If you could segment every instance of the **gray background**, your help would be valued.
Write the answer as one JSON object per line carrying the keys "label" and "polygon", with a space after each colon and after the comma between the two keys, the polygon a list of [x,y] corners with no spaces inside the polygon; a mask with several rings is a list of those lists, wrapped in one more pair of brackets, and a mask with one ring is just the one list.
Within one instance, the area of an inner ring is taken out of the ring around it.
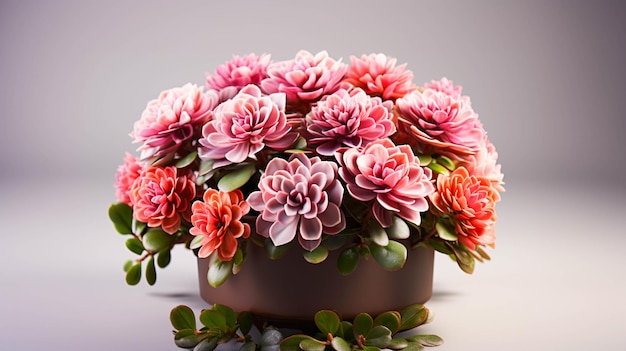
{"label": "gray background", "polygon": [[134,149],[128,134],[147,103],[165,89],[190,83],[204,84],[204,75],[235,54],[270,53],[275,60],[291,59],[300,48],[315,52],[326,49],[331,56],[349,62],[349,56],[382,52],[408,64],[418,84],[445,76],[463,85],[499,153],[508,189],[499,205],[498,248],[493,252],[494,262],[480,266],[472,277],[465,276],[447,261],[437,261],[435,295],[429,305],[439,316],[427,331],[442,335],[447,342],[440,350],[507,349],[623,349],[625,275],[621,249],[626,243],[623,226],[625,183],[626,118],[624,114],[626,7],[621,1],[222,1],[1,1],[0,8],[0,218],[3,253],[0,258],[0,344],[26,350],[45,345],[50,349],[79,349],[68,344],[71,339],[92,349],[173,349],[167,318],[170,307],[183,302],[199,309],[206,305],[196,297],[192,258],[182,252],[169,269],[160,274],[157,287],[125,287],[120,266],[130,255],[106,218],[106,208],[115,198],[112,183],[125,151]]}

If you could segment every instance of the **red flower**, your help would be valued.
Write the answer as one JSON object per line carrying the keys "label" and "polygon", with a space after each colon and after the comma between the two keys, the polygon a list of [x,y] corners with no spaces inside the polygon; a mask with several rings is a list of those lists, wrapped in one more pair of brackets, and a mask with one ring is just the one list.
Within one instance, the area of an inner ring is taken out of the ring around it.
{"label": "red flower", "polygon": [[197,236],[203,236],[202,245],[199,251],[199,257],[204,258],[210,256],[216,249],[220,260],[225,261],[230,261],[235,255],[237,248],[237,238],[241,237],[248,238],[250,234],[250,226],[246,223],[241,223],[241,218],[249,212],[249,206],[244,199],[243,194],[239,189],[232,192],[224,192],[213,189],[209,189],[204,193],[203,201],[197,201],[193,203],[191,221],[194,227],[189,230],[191,234]]}
{"label": "red flower", "polygon": [[459,241],[470,249],[474,249],[476,245],[491,245],[495,243],[494,227],[496,219],[495,204],[499,199],[499,193],[491,186],[491,182],[487,178],[470,175],[465,167],[460,167],[449,175],[439,174],[436,184],[437,188],[430,198],[435,208],[445,215],[449,216],[455,226]]}
{"label": "red flower", "polygon": [[150,227],[157,227],[161,226],[164,231],[173,235],[179,228],[181,223],[181,216],[188,221],[191,215],[191,202],[195,196],[195,182],[192,175],[177,175],[177,167],[162,167],[152,166],[143,172],[134,183],[130,193],[130,197],[133,208],[134,217],[138,220],[146,223]]}
{"label": "red flower", "polygon": [[116,175],[116,181],[115,183],[116,193],[118,201],[131,205],[129,193],[134,182],[139,176],[142,170],[142,166],[138,163],[136,158],[131,153],[125,153],[124,164],[119,166]]}

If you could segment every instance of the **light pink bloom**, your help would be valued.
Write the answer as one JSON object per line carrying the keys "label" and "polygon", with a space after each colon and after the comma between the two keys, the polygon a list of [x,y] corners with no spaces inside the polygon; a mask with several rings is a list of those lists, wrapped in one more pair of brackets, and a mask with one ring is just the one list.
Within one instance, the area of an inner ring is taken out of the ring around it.
{"label": "light pink bloom", "polygon": [[322,51],[314,55],[304,50],[297,52],[295,59],[291,60],[272,63],[268,68],[268,72],[269,78],[263,80],[261,86],[266,93],[272,93],[281,92],[286,94],[286,98],[289,105],[298,105],[302,103],[307,104],[319,100],[324,95],[330,94],[339,89],[341,83],[347,68],[340,60],[336,61],[329,57],[327,51]]}
{"label": "light pink bloom", "polygon": [[489,180],[494,189],[500,192],[504,192],[505,190],[503,186],[504,184],[503,180],[504,176],[501,170],[501,165],[497,163],[498,158],[498,154],[495,147],[488,139],[486,135],[485,136],[484,141],[477,153],[468,157],[461,163],[469,172],[472,175],[485,178]]}
{"label": "light pink bloom", "polygon": [[459,167],[449,175],[439,174],[437,180],[437,191],[430,196],[434,207],[439,211],[450,218],[455,226],[459,242],[471,249],[475,249],[475,245],[493,245],[495,241],[495,234],[494,227],[496,220],[495,204],[499,199],[499,195],[491,186],[490,181],[486,178],[470,175],[464,167]]}
{"label": "light pink bloom", "polygon": [[263,54],[258,56],[252,53],[244,56],[234,55],[232,60],[218,66],[213,75],[207,73],[206,82],[207,89],[217,91],[222,102],[233,97],[244,87],[250,84],[260,86],[261,81],[267,77],[267,69],[271,59],[269,54]]}
{"label": "light pink bloom", "polygon": [[194,199],[196,192],[194,175],[178,175],[178,169],[172,166],[168,167],[153,166],[143,171],[133,184],[130,194],[134,218],[145,223],[150,227],[160,227],[169,234],[173,234],[179,229],[181,222],[181,216],[189,222],[191,214],[191,201]]}
{"label": "light pink bloom", "polygon": [[425,83],[424,86],[425,89],[431,89],[437,91],[442,92],[455,98],[460,98],[462,91],[462,86],[454,85],[452,81],[444,77],[440,81],[433,80],[429,83]]}
{"label": "light pink bloom", "polygon": [[259,191],[252,192],[247,200],[251,207],[257,211],[261,212],[256,221],[256,230],[260,235],[271,238],[275,246],[283,245],[292,241],[298,233],[298,241],[304,249],[311,251],[320,245],[323,233],[331,235],[337,234],[345,228],[345,218],[343,213],[340,209],[343,195],[343,188],[337,178],[337,165],[333,162],[323,161],[318,157],[308,158],[304,153],[297,153],[290,156],[289,161],[279,158],[274,158],[268,164],[265,172],[261,177],[259,184]]}
{"label": "light pink bloom", "polygon": [[190,234],[203,237],[198,255],[199,257],[204,258],[209,257],[213,252],[217,251],[219,259],[223,261],[230,261],[234,257],[238,247],[237,238],[241,237],[248,238],[250,234],[250,225],[241,221],[242,217],[249,212],[250,206],[245,202],[243,193],[239,190],[231,192],[224,192],[209,188],[203,195],[203,201],[195,201],[192,206],[193,213],[191,219],[193,226],[190,230]]}
{"label": "light pink bloom", "polygon": [[263,96],[259,88],[253,85],[248,85],[239,92],[233,99],[223,102],[214,111],[212,120],[203,127],[203,137],[198,141],[202,146],[199,151],[200,157],[205,160],[215,160],[214,168],[245,161],[248,157],[253,158],[255,154],[265,147],[280,151],[287,149],[297,139],[298,134],[291,131],[291,127],[288,125],[284,110],[285,98],[284,94],[273,94],[269,96]]}
{"label": "light pink bloom", "polygon": [[335,93],[326,96],[313,107],[307,118],[307,128],[310,135],[308,139],[311,145],[317,145],[316,151],[322,155],[331,156],[342,146],[355,147],[362,147],[371,142],[388,137],[397,130],[392,119],[393,104],[389,101],[384,102],[378,97],[371,97],[357,87],[349,92],[342,88]]}
{"label": "light pink bloom", "polygon": [[124,159],[124,164],[119,166],[117,170],[115,186],[118,201],[131,205],[129,194],[129,192],[135,180],[140,174],[142,170],[142,166],[138,163],[136,158],[131,154],[127,152]]}
{"label": "light pink bloom", "polygon": [[362,55],[360,59],[354,56],[350,56],[351,64],[346,74],[346,81],[352,84],[353,86],[362,88],[365,92],[371,95],[380,96],[385,100],[394,100],[403,96],[412,91],[416,88],[412,82],[413,74],[410,70],[406,70],[406,64],[396,66],[397,59],[381,54],[371,54],[369,55]]}
{"label": "light pink bloom", "polygon": [[419,153],[430,154],[441,154],[457,159],[476,153],[479,149],[485,133],[477,115],[465,99],[452,97],[443,92],[439,92],[431,89],[427,89],[423,92],[415,91],[396,101],[399,118],[399,129],[404,133],[417,139],[413,144]]}
{"label": "light pink bloom", "polygon": [[348,192],[356,199],[362,201],[373,201],[372,208],[374,216],[383,227],[389,227],[392,223],[392,213],[417,225],[421,222],[421,212],[428,211],[428,203],[426,199],[435,189],[431,181],[432,173],[430,169],[421,167],[418,160],[413,153],[409,145],[396,146],[388,139],[383,139],[369,144],[362,150],[351,148],[342,148],[337,151],[335,156],[340,165],[339,174],[346,183]]}
{"label": "light pink bloom", "polygon": [[209,119],[210,112],[218,104],[218,98],[215,92],[204,92],[202,87],[190,84],[184,86],[163,91],[158,98],[149,102],[140,119],[134,124],[134,130],[131,134],[135,143],[142,143],[138,150],[141,150],[141,160],[150,160],[156,158],[174,158],[176,152],[185,147],[200,135],[201,126]]}

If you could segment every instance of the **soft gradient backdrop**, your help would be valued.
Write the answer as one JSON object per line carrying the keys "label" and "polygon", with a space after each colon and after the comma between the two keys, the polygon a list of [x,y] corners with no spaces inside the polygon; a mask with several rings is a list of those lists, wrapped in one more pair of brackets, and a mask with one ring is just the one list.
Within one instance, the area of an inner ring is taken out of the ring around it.
{"label": "soft gradient backdrop", "polygon": [[125,151],[134,149],[128,134],[147,103],[163,90],[190,82],[203,85],[205,74],[235,54],[270,53],[275,60],[291,59],[300,48],[313,52],[324,50],[348,63],[350,56],[382,52],[408,64],[418,84],[445,76],[464,87],[500,155],[507,189],[499,208],[498,246],[492,263],[479,266],[474,276],[466,277],[448,261],[437,260],[435,292],[431,307],[440,316],[428,330],[447,339],[441,350],[591,349],[626,349],[623,339],[626,286],[622,248],[626,246],[626,231],[621,220],[626,212],[626,158],[625,71],[626,5],[621,1],[498,1],[381,1],[365,0],[273,1],[74,1],[1,0],[0,5],[0,231],[0,343],[13,350],[50,349],[77,349],[66,343],[73,340],[94,350],[174,350],[166,314],[172,306],[184,302],[198,309],[205,305],[197,298],[192,258],[182,252],[155,287],[125,287],[120,266],[130,255],[106,218],[106,208],[115,198],[112,183]]}

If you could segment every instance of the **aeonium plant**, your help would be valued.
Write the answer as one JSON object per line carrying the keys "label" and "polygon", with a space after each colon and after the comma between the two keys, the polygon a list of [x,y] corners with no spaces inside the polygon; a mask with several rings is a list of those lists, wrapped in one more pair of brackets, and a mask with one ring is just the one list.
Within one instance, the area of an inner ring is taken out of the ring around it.
{"label": "aeonium plant", "polygon": [[292,60],[272,61],[269,55],[235,56],[206,77],[206,87],[190,84],[166,90],[149,103],[130,134],[140,156],[127,153],[116,174],[117,201],[108,212],[118,232],[129,235],[125,245],[140,257],[125,264],[126,280],[131,286],[140,282],[143,270],[148,284],[156,282],[156,266],[168,266],[173,246],[184,245],[200,258],[210,258],[209,281],[215,287],[244,268],[249,245],[263,246],[271,259],[278,259],[289,248],[302,250],[303,258],[314,264],[324,261],[331,250],[339,250],[337,265],[341,274],[350,274],[362,259],[374,259],[388,270],[401,270],[412,247],[429,247],[454,259],[462,270],[472,274],[475,262],[490,259],[484,248],[495,246],[496,205],[504,186],[497,153],[463,89],[446,78],[419,86],[413,83],[413,73],[383,53],[350,58],[350,65],[332,58],[324,51],[314,54],[302,50]]}

